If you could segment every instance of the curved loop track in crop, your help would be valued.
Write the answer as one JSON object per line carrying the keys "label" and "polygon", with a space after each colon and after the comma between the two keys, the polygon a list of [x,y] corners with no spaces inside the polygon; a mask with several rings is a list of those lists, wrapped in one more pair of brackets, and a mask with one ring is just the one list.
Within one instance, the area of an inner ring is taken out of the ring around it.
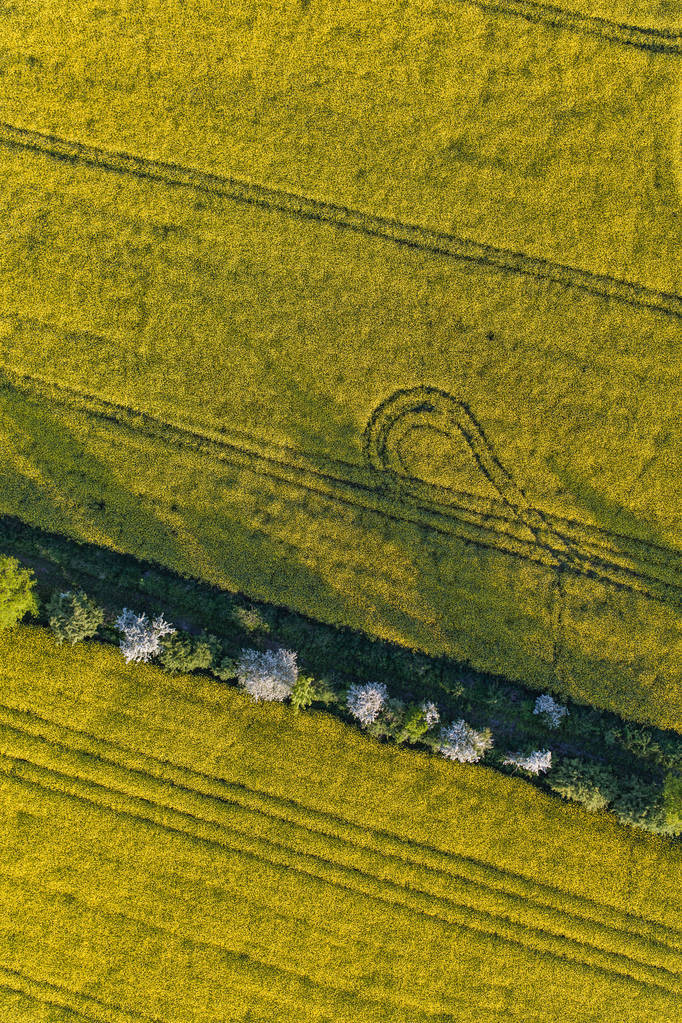
{"label": "curved loop track in crop", "polygon": [[[682,561],[676,551],[638,539],[616,536],[576,520],[566,520],[533,509],[496,459],[479,427],[473,428],[471,414],[462,419],[481,460],[492,471],[506,497],[497,503],[412,479],[400,479],[395,473],[384,470],[378,480],[355,464],[314,456],[283,446],[266,445],[237,431],[212,431],[195,425],[168,420],[59,383],[16,371],[0,364],[0,387],[18,388],[28,395],[105,422],[130,433],[220,460],[335,503],[368,511],[390,521],[405,522],[444,537],[454,537],[472,545],[603,582],[615,588],[676,605],[682,604]],[[380,417],[391,414],[391,398],[374,412],[365,435],[367,451],[372,431],[380,430]],[[398,485],[387,488],[388,480]],[[514,501],[523,513],[516,512]]]}

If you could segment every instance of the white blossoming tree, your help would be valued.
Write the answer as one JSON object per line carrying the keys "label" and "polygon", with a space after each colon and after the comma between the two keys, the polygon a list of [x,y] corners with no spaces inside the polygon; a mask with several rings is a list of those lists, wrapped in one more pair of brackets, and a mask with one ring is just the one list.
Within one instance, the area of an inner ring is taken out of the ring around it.
{"label": "white blossoming tree", "polygon": [[146,614],[138,614],[125,607],[115,623],[116,628],[123,633],[119,646],[127,662],[147,662],[160,652],[161,646],[160,642],[163,637],[176,632],[175,628],[163,619],[161,615],[150,621]]}
{"label": "white blossoming tree", "polygon": [[551,768],[552,758],[552,754],[550,750],[534,750],[526,756],[520,753],[514,754],[510,754],[507,758],[503,760],[503,764],[514,766],[535,775],[546,772]]}
{"label": "white blossoming tree", "polygon": [[424,716],[424,720],[427,728],[431,728],[440,721],[440,714],[435,704],[431,701],[425,701],[421,706]]}
{"label": "white blossoming tree", "polygon": [[562,720],[568,713],[568,708],[554,700],[550,694],[542,694],[536,698],[533,714],[538,715],[542,715],[544,720],[550,727],[554,728],[558,727]]}
{"label": "white blossoming tree", "polygon": [[446,726],[441,729],[439,751],[448,759],[464,763],[475,763],[482,759],[486,751],[492,747],[493,743],[492,733],[489,728],[479,732],[462,719]]}
{"label": "white blossoming tree", "polygon": [[376,721],[388,698],[388,693],[386,685],[382,683],[366,683],[364,684],[353,684],[349,687],[346,698],[346,703],[349,711],[360,723],[364,728]]}
{"label": "white blossoming tree", "polygon": [[237,679],[240,686],[256,701],[280,702],[290,697],[298,678],[297,653],[284,649],[261,651],[253,649],[243,649],[237,664]]}

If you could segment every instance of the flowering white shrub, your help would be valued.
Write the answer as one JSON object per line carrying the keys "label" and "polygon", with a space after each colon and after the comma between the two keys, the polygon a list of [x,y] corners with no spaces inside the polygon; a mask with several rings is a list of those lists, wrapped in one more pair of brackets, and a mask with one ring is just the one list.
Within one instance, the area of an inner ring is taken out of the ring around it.
{"label": "flowering white shrub", "polygon": [[240,685],[255,701],[282,701],[291,695],[298,676],[297,656],[295,652],[286,649],[270,650],[263,652],[253,649],[243,649],[237,664],[237,678]]}
{"label": "flowering white shrub", "polygon": [[541,694],[536,700],[533,713],[537,715],[542,714],[549,725],[554,728],[558,727],[562,720],[568,713],[567,707],[557,702],[548,694]]}
{"label": "flowering white shrub", "polygon": [[427,726],[429,728],[438,723],[440,719],[440,714],[435,704],[431,701],[426,701],[422,704],[422,708],[424,715],[424,719]]}
{"label": "flowering white shrub", "polygon": [[511,754],[502,762],[505,764],[515,766],[535,775],[549,770],[552,762],[552,754],[550,750],[535,750],[526,756],[520,754]]}
{"label": "flowering white shrub", "polygon": [[347,706],[351,714],[365,727],[371,724],[376,720],[388,697],[388,693],[386,685],[382,683],[367,683],[365,684],[354,684],[349,687],[346,699]]}
{"label": "flowering white shrub", "polygon": [[160,652],[161,646],[160,641],[162,637],[175,633],[175,628],[164,620],[162,614],[150,622],[146,614],[138,614],[125,607],[115,623],[116,628],[124,633],[119,645],[124,657],[127,662],[136,661],[147,662],[154,656]]}
{"label": "flowering white shrub", "polygon": [[474,763],[480,760],[488,749],[492,747],[493,743],[492,735],[489,729],[479,732],[462,719],[441,730],[439,751],[447,758],[462,763]]}

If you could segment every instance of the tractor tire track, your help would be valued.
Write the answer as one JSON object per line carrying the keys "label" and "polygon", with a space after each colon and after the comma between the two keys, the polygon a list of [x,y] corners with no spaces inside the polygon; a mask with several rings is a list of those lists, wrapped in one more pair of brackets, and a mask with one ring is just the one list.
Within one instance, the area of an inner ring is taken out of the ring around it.
{"label": "tractor tire track", "polygon": [[[682,989],[678,986],[679,974],[670,973],[676,983],[664,982],[660,966],[649,973],[640,970],[640,977],[615,967],[610,960],[628,959],[618,953],[602,954],[594,961],[566,951],[566,945],[575,945],[585,953],[587,947],[573,939],[551,940],[553,936],[536,928],[505,926],[505,920],[485,911],[467,909],[466,917],[434,909],[427,899],[414,897],[407,899],[401,886],[382,882],[385,891],[380,895],[373,883],[375,879],[356,868],[328,869],[334,866],[317,855],[319,871],[302,866],[300,861],[295,865],[289,860],[275,859],[255,851],[214,837],[210,838],[181,826],[177,818],[189,818],[198,824],[205,823],[193,815],[159,806],[152,801],[130,796],[96,783],[84,781],[21,758],[9,757],[0,753],[0,773],[40,791],[76,800],[87,805],[186,839],[196,843],[253,860],[285,875],[298,874],[318,882],[429,920],[449,931],[459,929],[529,950],[537,955],[583,967],[639,986],[654,987],[668,994],[678,994]],[[122,807],[119,800],[106,801],[82,794],[85,786],[90,790],[94,788],[128,800],[128,804],[144,802],[152,813],[157,809],[163,819]],[[525,937],[532,930],[543,942],[543,946],[529,944]],[[340,880],[338,874],[352,875],[350,879]],[[395,898],[385,892],[399,889]],[[54,782],[61,779],[63,787]],[[175,820],[175,824],[166,823],[170,819]]]}
{"label": "tractor tire track", "polygon": [[[474,929],[503,939],[527,944],[525,936],[532,933],[541,944],[540,950],[645,983],[666,974],[667,985],[659,985],[670,991],[670,978],[682,985],[682,974],[679,968],[671,968],[659,962],[655,965],[616,950],[602,948],[594,943],[557,933],[537,924],[515,920],[507,913],[480,908],[475,899],[464,902],[451,896],[427,890],[415,884],[382,876],[352,863],[338,861],[320,853],[297,847],[263,835],[261,828],[254,837],[248,823],[245,829],[174,806],[163,800],[129,791],[124,783],[121,787],[96,781],[79,773],[65,772],[12,752],[3,752],[1,757],[19,768],[19,776],[31,781],[31,768],[37,770],[40,784],[45,788],[44,777],[62,779],[56,790],[81,799],[82,791],[104,793],[104,800],[94,800],[112,811],[127,813],[130,806],[135,810],[143,808],[147,820],[165,827],[168,820],[184,826],[179,829],[196,840],[206,841],[284,868],[316,877],[333,885],[358,891],[363,894],[457,926],[470,927],[472,917],[476,922]],[[152,774],[123,768],[129,781],[133,773],[142,774],[147,782],[156,780]],[[147,815],[160,812],[162,822]],[[633,969],[646,975],[644,980],[633,973]],[[260,809],[260,817],[268,817],[267,813]],[[204,833],[197,835],[197,824]],[[184,787],[175,784],[176,792]],[[195,797],[198,790],[190,790]]]}
{"label": "tractor tire track", "polygon": [[[660,578],[649,572],[607,558],[581,551],[571,542],[571,557],[567,562],[567,545],[561,540],[559,548],[552,540],[557,531],[550,527],[548,539],[540,533],[541,524],[526,538],[514,531],[520,519],[508,498],[509,517],[504,519],[504,529],[497,528],[490,516],[482,517],[476,509],[455,514],[455,504],[439,507],[433,502],[427,505],[409,501],[400,479],[384,470],[379,488],[360,481],[357,466],[349,466],[356,471],[348,476],[332,475],[314,466],[300,453],[292,460],[227,438],[224,433],[202,431],[197,427],[171,421],[35,376],[18,373],[5,366],[0,366],[9,386],[111,424],[128,432],[202,454],[308,492],[329,501],[368,511],[390,521],[412,524],[442,536],[453,536],[467,544],[495,551],[556,570],[562,563],[569,571],[654,600],[682,604],[682,584]],[[386,509],[387,499],[390,504],[401,506],[400,514]],[[550,521],[550,517],[538,512],[541,522]]]}
{"label": "tractor tire track", "polygon": [[60,1010],[66,1009],[84,1019],[91,1020],[95,1023],[153,1023],[166,1023],[161,1018],[154,1016],[88,995],[65,986],[32,977],[28,974],[21,971],[0,965],[0,988],[20,994],[33,1001],[37,1001]]}
{"label": "tractor tire track", "polygon": [[[655,943],[664,951],[682,954],[682,930],[638,916],[517,874],[483,861],[401,836],[365,823],[360,824],[338,815],[239,782],[227,780],[132,748],[124,744],[42,717],[35,712],[0,704],[0,723],[21,734],[92,758],[165,783],[172,787],[228,804],[238,803],[247,809],[351,845],[360,846],[381,857],[397,860],[450,879],[454,874],[482,889],[525,901],[529,900],[566,917],[627,937]],[[609,919],[598,919],[587,912],[585,907],[604,912]],[[557,902],[571,900],[578,909],[568,910]],[[68,737],[80,743],[80,747],[61,741]],[[374,840],[371,846],[362,845],[370,837]]]}
{"label": "tractor tire track", "polygon": [[[252,967],[254,972],[242,986],[248,985],[247,993],[252,995],[256,990],[281,1004],[289,1001],[298,1006],[305,1003],[309,1008],[317,994],[318,1001],[326,1002],[326,1010],[337,1008],[345,1001],[356,1008],[391,1009],[391,1020],[400,1020],[404,1023],[428,1022],[435,1018],[440,1019],[440,1010],[433,1012],[423,1011],[416,998],[403,1003],[395,999],[395,991],[385,992],[382,998],[360,994],[354,989],[319,980],[304,972],[272,963],[241,948],[236,948],[221,942],[205,940],[128,912],[110,910],[79,895],[73,899],[82,907],[103,918],[141,927],[195,948],[219,953],[223,959],[231,961],[234,967]],[[290,988],[273,998],[272,978],[295,984],[301,996],[292,998]],[[29,898],[37,894],[33,885],[5,873],[4,877],[17,887],[26,891]],[[40,898],[47,902],[59,900],[60,892],[42,884]],[[269,982],[260,977],[260,984],[256,979],[258,972],[269,974]],[[248,945],[252,948],[257,941],[249,935]],[[235,979],[232,975],[230,985],[234,989]]]}
{"label": "tractor tire track", "polygon": [[644,285],[499,247],[444,232],[357,210],[343,205],[184,166],[170,162],[158,161],[123,152],[111,150],[0,122],[0,145],[14,151],[35,153],[72,164],[207,193],[243,205],[292,216],[305,221],[325,224],[369,237],[390,241],[400,246],[495,269],[501,272],[520,274],[539,280],[578,289],[598,296],[682,319],[682,296],[654,289]]}
{"label": "tractor tire track", "polygon": [[682,54],[682,34],[677,29],[655,28],[619,23],[599,16],[583,14],[553,5],[532,0],[459,0],[495,14],[516,16],[537,24],[545,24],[558,29],[596,36],[604,42],[630,46],[650,52],[677,55]]}

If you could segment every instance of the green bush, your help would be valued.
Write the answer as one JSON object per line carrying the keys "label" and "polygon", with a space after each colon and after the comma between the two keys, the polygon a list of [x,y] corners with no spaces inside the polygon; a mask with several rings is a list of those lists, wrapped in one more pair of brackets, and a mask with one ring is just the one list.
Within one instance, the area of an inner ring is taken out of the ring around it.
{"label": "green bush", "polygon": [[54,592],[46,608],[50,626],[59,644],[66,641],[73,644],[95,635],[104,620],[104,611],[81,590],[74,591]]}
{"label": "green bush", "polygon": [[405,705],[401,699],[388,698],[385,702],[375,721],[366,726],[366,731],[371,735],[377,738],[383,738],[397,740],[403,730],[405,721]]}
{"label": "green bush", "polygon": [[589,810],[594,811],[606,808],[618,795],[618,778],[611,769],[603,765],[574,758],[563,758],[556,761],[546,780],[551,789],[566,798],[580,802]]}
{"label": "green bush", "polygon": [[160,660],[166,670],[173,674],[181,672],[188,673],[197,670],[212,670],[219,652],[219,644],[216,638],[205,633],[196,638],[179,630],[161,640]]}
{"label": "green bush", "polygon": [[422,741],[430,727],[424,706],[417,704],[409,704],[405,712],[403,723],[401,729],[396,737],[396,741],[401,742],[416,743]]}
{"label": "green bush", "polygon": [[666,826],[669,834],[682,834],[682,774],[675,772],[670,772],[666,777],[663,790],[663,803]]}
{"label": "green bush", "polygon": [[6,556],[0,556],[0,629],[9,628],[19,621],[28,613],[37,615],[39,609],[37,599],[34,592],[36,580],[32,571],[22,566],[17,559]]}
{"label": "green bush", "polygon": [[214,676],[223,681],[227,681],[236,680],[238,673],[238,664],[236,659],[226,656],[216,662],[210,670]]}
{"label": "green bush", "polygon": [[292,705],[297,713],[302,709],[306,709],[315,701],[317,687],[314,679],[310,676],[299,674],[294,684],[290,699]]}
{"label": "green bush", "polygon": [[670,802],[670,812],[666,807],[663,780],[652,780],[630,776],[624,784],[613,805],[613,809],[622,823],[658,834],[671,835],[678,834],[682,829],[675,808],[676,785],[671,785]]}

